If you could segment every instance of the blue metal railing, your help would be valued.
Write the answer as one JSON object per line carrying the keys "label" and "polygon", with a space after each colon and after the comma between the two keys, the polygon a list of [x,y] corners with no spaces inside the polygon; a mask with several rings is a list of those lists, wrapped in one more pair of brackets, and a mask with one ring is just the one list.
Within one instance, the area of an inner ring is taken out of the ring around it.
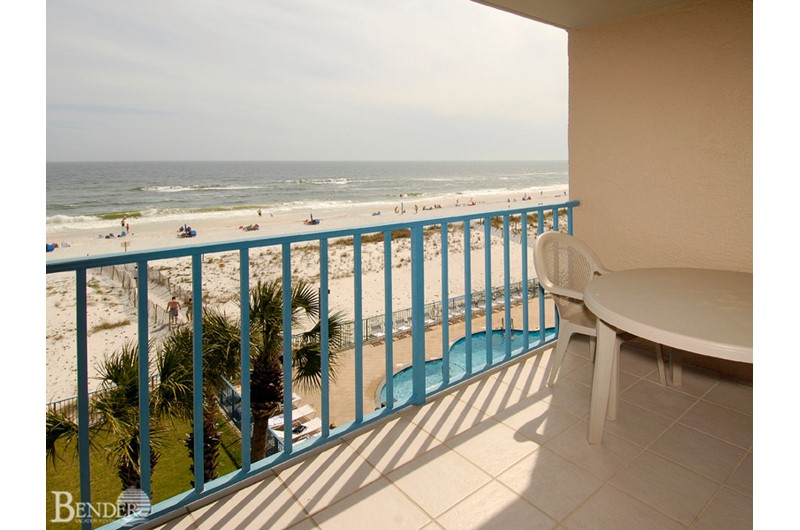
{"label": "blue metal railing", "polygon": [[[471,231],[473,224],[484,226],[484,245],[485,291],[477,302],[483,302],[487,330],[492,329],[492,304],[498,289],[492,287],[491,219],[501,218],[503,228],[503,284],[504,322],[508,330],[511,325],[510,220],[520,218],[519,241],[527,250],[530,215],[536,215],[535,234],[545,231],[545,215],[552,215],[552,229],[559,229],[559,218],[566,217],[568,233],[572,233],[573,209],[579,205],[578,200],[560,204],[519,208],[414,221],[204,244],[47,262],[46,273],[75,272],[76,300],[77,363],[80,484],[80,502],[89,507],[92,501],[89,458],[89,416],[86,272],[91,268],[132,263],[137,264],[139,292],[138,315],[139,381],[148,381],[149,338],[147,292],[149,263],[157,260],[185,257],[192,258],[192,292],[196,315],[203,315],[202,258],[208,254],[236,251],[240,254],[240,296],[242,301],[250,300],[249,250],[280,245],[282,258],[284,438],[283,451],[252,463],[251,458],[250,317],[248,303],[241,303],[241,469],[204,484],[202,366],[202,341],[195,340],[193,348],[193,374],[194,488],[153,506],[149,516],[138,520],[120,519],[103,527],[109,529],[158,517],[338,438],[346,433],[387,416],[406,406],[423,404],[429,396],[551,342],[541,333],[535,342],[529,341],[529,273],[528,252],[521,252],[523,331],[523,347],[512,353],[507,333],[503,359],[498,363],[491,354],[491,334],[487,334],[487,363],[479,370],[473,370],[470,340],[466,341],[466,374],[454,381],[450,375],[448,326],[457,306],[440,302],[442,332],[443,384],[434,390],[425,390],[425,346],[424,251],[425,227],[440,227],[442,272],[442,301],[448,300],[449,257],[448,252],[449,227],[462,225],[464,241],[464,299],[465,336],[472,334],[473,296],[472,292]],[[321,404],[322,430],[320,435],[297,444],[292,443],[292,382],[291,244],[318,240],[320,256],[320,315],[328,315],[328,241],[339,238],[354,238],[354,316],[356,324],[362,321],[361,236],[380,232],[384,233],[384,261],[386,406],[367,415],[363,415],[363,326],[354,324],[354,350],[356,391],[354,420],[334,429],[330,428],[330,382],[328,376],[328,320],[321,318]],[[392,381],[394,368],[393,345],[389,331],[393,328],[392,288],[392,230],[411,230],[411,317],[413,389],[410,399],[394,403]],[[141,489],[151,497],[149,386],[144,384],[139,387],[139,427],[141,434]],[[539,329],[544,330],[545,309],[543,291],[539,285]],[[203,336],[203,318],[193,318],[193,337]],[[85,529],[93,527],[91,517],[82,521]]]}

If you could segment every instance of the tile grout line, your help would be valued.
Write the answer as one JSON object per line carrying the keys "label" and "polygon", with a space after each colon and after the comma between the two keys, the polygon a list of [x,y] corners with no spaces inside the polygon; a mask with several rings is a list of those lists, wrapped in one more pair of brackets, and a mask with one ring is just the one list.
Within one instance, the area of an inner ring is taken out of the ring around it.
{"label": "tile grout line", "polygon": [[[647,445],[643,447],[642,451],[631,461],[631,463],[642,456],[646,452],[650,452],[674,464],[715,484],[716,488],[714,492],[694,517],[691,523],[687,525],[644,500],[617,487],[621,491],[633,497],[660,513],[688,528],[697,521],[699,517],[716,498],[724,485],[724,480],[722,483],[718,483],[714,480],[694,470],[690,469],[684,465],[669,458],[651,449],[654,444],[672,428],[676,425],[680,425],[730,444],[731,443],[699,430],[683,424],[679,422],[683,418],[702,401],[706,401],[703,398],[709,394],[719,383],[718,379],[715,383],[699,397],[694,396],[695,402],[690,406],[671,423]],[[614,475],[615,476],[623,469],[628,467],[630,463],[618,470]],[[628,402],[630,405],[637,406],[634,403]],[[651,410],[638,407],[651,412]],[[616,487],[612,483],[610,487]],[[742,447],[731,444],[738,448]]]}

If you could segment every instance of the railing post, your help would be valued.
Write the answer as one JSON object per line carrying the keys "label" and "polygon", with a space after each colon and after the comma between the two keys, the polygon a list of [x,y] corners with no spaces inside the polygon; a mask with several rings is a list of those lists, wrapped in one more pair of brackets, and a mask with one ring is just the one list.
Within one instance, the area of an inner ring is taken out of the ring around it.
{"label": "railing post", "polygon": [[465,335],[466,339],[465,344],[465,377],[469,377],[472,373],[472,342],[471,338],[472,332],[472,295],[471,272],[471,221],[468,220],[464,222],[464,272],[465,292],[464,296],[465,306]]}
{"label": "railing post", "polygon": [[328,242],[327,238],[321,238],[319,249],[320,255],[320,286],[319,301],[320,317],[320,340],[321,384],[320,390],[321,396],[321,407],[322,437],[326,439],[329,435],[330,416],[329,391],[329,349],[328,296]]}
{"label": "railing post", "polygon": [[426,385],[425,380],[425,343],[424,320],[424,240],[423,227],[418,225],[411,228],[411,244],[412,308],[411,312],[412,322],[412,373],[413,383],[412,402],[417,405],[425,404]]}
{"label": "railing post", "polygon": [[523,330],[523,351],[527,351],[529,347],[529,303],[528,274],[528,246],[527,239],[528,231],[527,212],[521,213],[521,235],[520,233],[522,252],[522,299],[523,303],[522,308]]}
{"label": "railing post", "polygon": [[240,249],[240,319],[241,323],[240,362],[241,393],[240,414],[241,449],[242,467],[244,473],[249,472],[251,465],[251,432],[250,397],[250,347],[249,260],[248,248]]}
{"label": "railing post", "polygon": [[282,243],[282,286],[283,350],[284,386],[284,451],[287,455],[292,453],[292,378],[292,359],[293,355],[292,332],[291,282],[291,243]]}
{"label": "railing post", "polygon": [[448,242],[449,226],[445,221],[441,225],[441,257],[442,263],[441,268],[442,296],[441,300],[442,346],[442,354],[443,360],[442,365],[443,385],[449,385],[450,379],[449,346],[449,293],[448,260]]}
{"label": "railing post", "polygon": [[[503,230],[504,234],[503,243],[504,269],[504,317],[505,325],[504,358],[507,359],[511,356],[511,338],[513,330],[511,319],[510,286],[510,222],[509,215],[503,215]],[[527,251],[522,247],[523,252]]]}
{"label": "railing post", "polygon": [[203,390],[202,339],[202,318],[203,314],[202,299],[202,257],[198,254],[193,254],[192,258],[193,326],[193,416],[194,425],[193,434],[194,486],[195,492],[203,492],[205,477],[204,467],[203,422]]}
{"label": "railing post", "polygon": [[[541,283],[538,282],[538,294],[539,298],[538,302],[539,310],[539,344],[544,343],[546,330],[545,325],[545,306],[544,297],[545,293]],[[537,230],[537,237],[544,232],[544,209],[538,209]],[[557,319],[557,311],[556,313],[556,321]]]}
{"label": "railing post", "polygon": [[385,385],[386,399],[385,405],[388,410],[392,410],[394,406],[393,377],[393,330],[392,297],[391,236],[391,232],[388,230],[384,232],[384,294],[385,304],[384,323],[385,345],[385,367],[386,381]]}
{"label": "railing post", "polygon": [[[80,472],[80,499],[84,506],[90,506],[91,500],[90,447],[89,425],[88,358],[87,308],[86,269],[76,269],[76,313],[77,351],[78,421],[79,437],[78,441]],[[87,530],[92,530],[91,512],[82,522],[82,529]]]}
{"label": "railing post", "polygon": [[139,389],[138,395],[139,403],[139,425],[141,490],[152,499],[151,478],[150,430],[149,383],[150,372],[149,367],[149,323],[147,299],[147,261],[140,261],[138,266],[140,287],[139,292],[138,336],[139,340],[139,369],[138,373]]}
{"label": "railing post", "polygon": [[493,324],[492,320],[493,302],[491,279],[491,218],[487,216],[484,220],[484,273],[485,323],[486,333],[485,331],[486,368],[491,367],[493,358],[493,332]]}
{"label": "railing post", "polygon": [[357,234],[353,236],[354,246],[354,337],[355,359],[355,420],[358,424],[363,421],[363,332],[364,330],[362,316],[362,243],[361,234]]}

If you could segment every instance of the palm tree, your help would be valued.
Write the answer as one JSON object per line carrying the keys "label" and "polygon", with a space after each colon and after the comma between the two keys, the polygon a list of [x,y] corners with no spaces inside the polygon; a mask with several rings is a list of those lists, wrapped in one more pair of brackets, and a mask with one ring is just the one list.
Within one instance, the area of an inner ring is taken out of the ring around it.
{"label": "palm tree", "polygon": [[[217,396],[224,383],[224,378],[233,378],[238,374],[240,363],[240,328],[223,313],[215,310],[205,310],[202,316],[203,423],[204,482],[218,478],[218,460],[221,438],[219,427]],[[188,391],[176,392],[171,403],[180,413],[173,414],[192,418],[192,393],[193,329],[186,327],[174,331],[167,336],[162,344],[158,362],[171,359],[180,365],[181,383]],[[187,435],[185,443],[189,450],[192,473],[194,469],[194,431]]]}
{"label": "palm tree", "polygon": [[[265,457],[269,418],[278,413],[283,403],[283,291],[281,279],[265,282],[259,281],[250,294],[251,348],[251,413],[253,424],[253,433],[251,443],[251,458],[254,462]],[[312,284],[299,280],[294,283],[290,296],[292,328],[311,323],[311,328],[302,333],[292,352],[293,381],[302,389],[320,387],[322,377],[320,304],[317,292]],[[328,314],[329,366],[331,380],[335,380],[337,363],[336,351],[341,346],[343,335],[343,317],[341,313]]]}
{"label": "palm tree", "polygon": [[[116,352],[104,359],[98,369],[102,380],[101,388],[90,401],[90,416],[98,419],[90,427],[90,440],[94,443],[100,433],[107,441],[104,447],[116,467],[123,491],[130,488],[141,488],[141,470],[140,461],[141,447],[139,427],[139,391],[138,370],[139,354],[138,345],[128,341]],[[178,365],[171,356],[166,356],[163,363],[159,363],[157,385],[151,388],[150,411],[151,424],[150,437],[150,469],[154,470],[160,456],[159,449],[163,420],[175,410],[169,396],[181,393],[181,369],[175,369]],[[70,416],[56,411],[48,411],[46,421],[46,454],[55,462],[59,439],[64,441],[64,450],[77,439],[78,425]]]}

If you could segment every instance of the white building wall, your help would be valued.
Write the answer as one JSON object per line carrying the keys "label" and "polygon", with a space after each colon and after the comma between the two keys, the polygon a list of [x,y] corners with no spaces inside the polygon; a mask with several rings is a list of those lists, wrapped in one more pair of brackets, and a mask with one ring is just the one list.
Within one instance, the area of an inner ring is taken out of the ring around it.
{"label": "white building wall", "polygon": [[575,216],[575,233],[595,249],[607,267],[613,269],[662,266],[683,266],[752,271],[753,235],[752,1],[715,0],[685,5],[596,27],[569,31],[569,133],[570,197],[583,201]]}

